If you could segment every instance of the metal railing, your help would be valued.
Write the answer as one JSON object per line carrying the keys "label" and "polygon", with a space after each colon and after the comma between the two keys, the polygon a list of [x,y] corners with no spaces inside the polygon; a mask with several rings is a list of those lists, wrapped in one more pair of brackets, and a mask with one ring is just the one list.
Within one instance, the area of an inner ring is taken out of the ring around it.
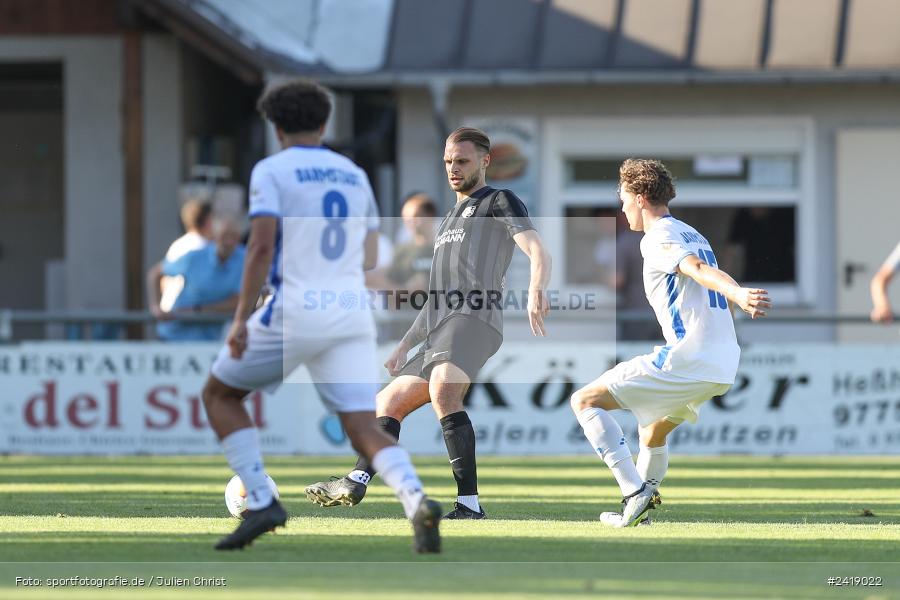
{"label": "metal railing", "polygon": [[[13,338],[13,327],[18,324],[60,324],[68,327],[70,331],[80,330],[82,335],[69,337],[69,339],[91,339],[97,337],[90,334],[90,329],[96,325],[118,326],[155,324],[158,320],[148,311],[106,310],[26,310],[0,309],[0,342],[9,341]],[[819,325],[860,324],[883,325],[871,321],[868,315],[856,315],[832,313],[811,313],[813,314],[771,315],[759,321],[765,323],[781,323]],[[622,323],[643,323],[656,322],[653,317],[644,312],[616,311],[611,309],[579,313],[554,312],[550,318],[569,322],[582,320],[616,321]],[[190,323],[226,323],[232,317],[228,314],[188,314],[174,315],[168,320]],[[408,322],[416,315],[407,311],[375,311],[376,322],[386,324]],[[505,317],[512,320],[525,319],[524,311],[510,312]],[[737,323],[742,324],[751,322],[748,316],[738,312],[735,316]],[[900,322],[900,315],[894,315],[894,322]]]}

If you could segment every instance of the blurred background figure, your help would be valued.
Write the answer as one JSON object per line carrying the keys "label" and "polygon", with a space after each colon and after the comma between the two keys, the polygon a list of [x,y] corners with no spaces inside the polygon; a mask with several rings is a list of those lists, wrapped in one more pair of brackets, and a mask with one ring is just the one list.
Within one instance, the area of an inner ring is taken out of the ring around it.
{"label": "blurred background figure", "polygon": [[873,322],[889,323],[893,321],[893,310],[888,296],[887,289],[896,272],[900,269],[900,242],[894,249],[876,273],[871,281],[870,286],[873,308],[870,315]]}
{"label": "blurred background figure", "polygon": [[399,245],[395,249],[393,259],[386,274],[388,282],[392,289],[415,290],[427,290],[430,270],[434,251],[436,206],[432,199],[424,194],[418,194],[409,198],[402,207],[401,214],[404,229],[409,235],[409,241]]}
{"label": "blurred background figure", "polygon": [[[203,248],[209,244],[212,237],[212,204],[194,197],[185,201],[180,210],[180,216],[185,233],[174,241],[169,247],[164,258],[169,262],[175,262],[189,252]],[[172,277],[163,276],[159,283],[161,290],[160,309],[165,312],[171,311],[177,298],[183,289],[184,283],[183,278],[179,276]]]}
{"label": "blurred background figure", "polygon": [[[573,234],[577,231],[589,232],[594,241],[590,253],[591,260],[570,262],[572,283],[600,285],[614,293],[617,316],[622,318],[617,319],[617,340],[659,340],[662,334],[647,300],[642,277],[643,261],[640,249],[642,232],[632,232],[622,211],[614,208],[599,207],[592,210],[590,216],[574,217],[571,224]],[[590,231],[586,224],[589,218],[591,222]]]}
{"label": "blurred background figure", "polygon": [[[407,225],[404,211],[409,210],[421,204],[429,205],[434,208],[434,217],[437,213],[437,204],[433,198],[427,193],[420,191],[414,191],[407,194],[403,199],[401,206],[401,216],[403,220],[404,227],[399,228],[395,233],[394,238],[394,243],[397,246],[411,242],[414,236],[414,231]],[[432,225],[436,232],[440,222],[432,219]],[[409,205],[410,209],[405,208]]]}
{"label": "blurred background figure", "polygon": [[593,271],[590,275],[590,281],[598,283],[616,290],[617,266],[617,220],[614,215],[615,211],[608,209],[600,208],[593,211],[593,218],[597,227],[599,238],[593,248],[592,256],[593,260]]}
{"label": "blurred background figure", "polygon": [[[149,309],[160,321],[157,326],[157,333],[160,339],[168,341],[219,340],[224,326],[220,323],[195,323],[172,320],[172,316],[196,314],[221,314],[224,319],[232,314],[237,302],[245,253],[245,247],[241,244],[242,228],[237,219],[231,215],[215,217],[212,221],[213,242],[183,254],[175,260],[166,259],[150,269],[147,278],[147,292]],[[170,310],[166,311],[160,306],[159,281],[163,277],[182,277],[183,285]]]}
{"label": "blurred background figure", "polygon": [[[613,284],[616,291],[616,310],[618,315],[627,315],[629,320],[619,320],[617,326],[617,340],[656,340],[662,338],[662,333],[647,299],[643,279],[643,260],[639,246],[644,233],[631,230],[623,211],[617,211],[615,220],[616,224],[615,253],[615,271]],[[642,320],[633,320],[629,318],[639,318]]]}
{"label": "blurred background figure", "polygon": [[[409,294],[415,291],[427,291],[429,282],[429,277],[434,249],[437,208],[431,197],[423,193],[416,193],[407,197],[401,209],[402,229],[403,235],[398,237],[407,240],[397,244],[392,250],[392,256],[388,262],[379,261],[379,266],[366,274],[366,284],[370,289],[390,293],[379,297],[376,306],[383,307],[395,317],[379,325],[379,339],[391,339],[395,336],[402,336],[415,318],[416,314],[409,302]],[[403,290],[407,295],[403,305],[398,304],[396,292]],[[404,318],[396,310],[405,310],[409,312],[408,318]]]}

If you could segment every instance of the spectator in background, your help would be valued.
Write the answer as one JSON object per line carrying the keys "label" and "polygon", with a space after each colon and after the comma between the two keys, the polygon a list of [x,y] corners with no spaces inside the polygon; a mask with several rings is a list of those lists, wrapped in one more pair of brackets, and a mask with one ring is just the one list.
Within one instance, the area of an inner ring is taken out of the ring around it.
{"label": "spectator in background", "polygon": [[870,315],[873,322],[877,322],[888,323],[893,321],[893,310],[887,293],[887,289],[896,272],[900,269],[900,244],[899,242],[879,269],[871,281],[870,290],[873,304],[873,308]]}
{"label": "spectator in background", "polygon": [[[627,219],[621,210],[606,208],[596,208],[591,213],[598,238],[592,249],[592,261],[582,261],[572,266],[577,270],[581,262],[585,264],[581,271],[576,273],[577,283],[600,284],[614,290],[617,313],[628,316],[629,320],[619,320],[617,324],[617,340],[657,340],[662,334],[646,296],[642,275],[643,263],[640,247],[641,233],[632,231],[628,225]],[[646,317],[646,321],[630,319]]]}
{"label": "spectator in background", "polygon": [[[750,208],[742,208],[737,211],[731,225],[723,268],[730,272],[734,271],[739,280],[750,282],[793,282],[795,278],[795,230],[793,209],[786,207],[755,206]],[[766,243],[760,243],[760,235],[764,235]],[[741,263],[744,269],[736,269]]]}
{"label": "spectator in background", "polygon": [[[165,256],[166,261],[175,262],[187,253],[204,247],[209,244],[212,237],[212,207],[211,203],[192,198],[185,201],[180,210],[180,216],[185,233],[171,244]],[[159,283],[162,295],[159,305],[164,312],[168,312],[172,310],[175,300],[183,289],[183,279],[179,277],[162,277]]]}
{"label": "spectator in background", "polygon": [[367,278],[367,285],[373,289],[386,290],[427,290],[432,258],[434,252],[436,205],[426,194],[416,194],[408,197],[401,209],[401,218],[409,241],[399,244],[394,248],[392,260],[386,268],[374,270]]}
{"label": "spectator in background", "polygon": [[599,236],[592,250],[592,269],[588,281],[592,283],[598,283],[613,289],[618,289],[616,284],[617,254],[617,219],[614,215],[617,211],[605,208],[597,208],[592,211],[592,216]]}
{"label": "spectator in background", "polygon": [[[435,214],[437,211],[437,204],[426,192],[416,191],[408,194],[404,197],[401,206],[401,216],[403,208],[409,205],[413,206],[419,203],[428,203],[435,207]],[[395,246],[406,244],[411,242],[414,234],[408,227],[404,227],[396,231],[394,237],[394,242]],[[432,221],[435,231],[435,236],[440,223],[436,219]]]}
{"label": "spectator in background", "polygon": [[[220,313],[226,318],[232,314],[237,304],[245,253],[245,248],[240,243],[242,232],[238,221],[230,216],[217,216],[213,221],[213,243],[191,251],[172,261],[166,259],[152,268],[148,274],[148,304],[152,313],[161,321],[156,327],[160,339],[171,341],[217,340],[221,338],[223,325],[219,323],[194,323],[171,320],[172,315]],[[171,311],[163,311],[159,305],[158,282],[162,276],[182,276],[185,285],[175,300]]]}
{"label": "spectator in background", "polygon": [[625,215],[621,210],[616,212],[616,267],[614,285],[616,292],[616,304],[617,312],[626,313],[630,316],[643,317],[647,320],[639,321],[626,320],[618,322],[617,333],[617,340],[655,340],[662,337],[662,332],[648,301],[643,279],[643,258],[639,244],[644,234],[631,230]]}
{"label": "spectator in background", "polygon": [[[403,229],[409,241],[401,243],[394,247],[391,261],[385,266],[380,265],[366,274],[366,285],[371,289],[390,292],[404,291],[410,293],[417,290],[427,290],[434,248],[436,213],[436,206],[430,197],[424,194],[415,194],[408,196],[401,209]],[[408,329],[417,313],[410,310],[409,319],[394,319],[378,324],[378,336],[380,341],[399,339]],[[379,308],[383,307],[389,310],[400,308],[409,308],[409,294],[406,295],[405,305],[401,306],[397,303],[397,295],[386,296],[387,303],[383,305],[381,297],[376,304]]]}
{"label": "spectator in background", "polygon": [[411,235],[410,241],[397,247],[390,267],[387,272],[387,277],[396,289],[413,290],[427,290],[432,259],[434,253],[436,205],[427,195],[421,194],[408,199],[402,208],[401,215],[404,227]]}

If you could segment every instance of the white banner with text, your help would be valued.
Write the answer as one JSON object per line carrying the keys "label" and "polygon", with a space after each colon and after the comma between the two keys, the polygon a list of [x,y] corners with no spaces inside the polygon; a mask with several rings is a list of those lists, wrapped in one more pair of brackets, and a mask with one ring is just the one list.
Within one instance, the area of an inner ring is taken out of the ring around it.
{"label": "white banner with text", "polygon": [[[219,446],[208,424],[200,395],[209,367],[218,350],[217,344],[166,344],[154,342],[34,343],[0,347],[0,452],[35,454],[206,454],[219,452]],[[872,345],[782,344],[745,347],[735,385],[730,392],[703,405],[697,425],[683,424],[669,437],[672,451],[688,454],[894,454],[900,452],[900,345]],[[591,452],[570,409],[568,399],[573,391],[619,361],[651,349],[645,344],[531,344],[507,342],[488,363],[465,401],[476,430],[478,449],[483,454],[566,454]],[[353,453],[336,417],[325,412],[309,379],[302,372],[296,383],[284,384],[273,394],[253,393],[246,404],[260,431],[264,452],[276,454],[349,454]],[[415,454],[442,454],[446,451],[435,414],[427,405],[404,421],[400,442]],[[636,447],[636,424],[627,412],[614,413]],[[379,354],[386,357],[392,348],[384,347]]]}

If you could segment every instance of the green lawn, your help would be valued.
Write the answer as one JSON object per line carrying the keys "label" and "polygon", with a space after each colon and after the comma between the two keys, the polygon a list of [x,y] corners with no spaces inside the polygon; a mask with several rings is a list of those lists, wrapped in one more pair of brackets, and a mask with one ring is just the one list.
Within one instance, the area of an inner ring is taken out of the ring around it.
{"label": "green lawn", "polygon": [[[482,458],[479,463],[482,500],[490,519],[480,522],[445,522],[442,556],[417,557],[410,554],[410,531],[398,503],[381,483],[374,484],[363,504],[353,508],[322,509],[307,502],[302,492],[306,484],[347,470],[350,460],[294,457],[268,459],[268,467],[292,516],[287,528],[261,539],[248,551],[226,554],[211,551],[215,540],[235,526],[221,498],[230,473],[222,457],[0,457],[0,597],[120,597],[122,589],[15,587],[15,577],[115,576],[132,577],[226,577],[227,588],[172,588],[153,585],[127,594],[150,597],[320,597],[325,593],[371,598],[432,597],[459,598],[463,590],[484,598],[726,598],[900,598],[900,563],[900,526],[900,458],[850,458],[759,459],[746,457],[688,458],[675,456],[662,491],[664,502],[652,526],[612,531],[595,522],[598,512],[617,508],[618,491],[606,467],[596,458]],[[417,459],[427,490],[449,507],[456,489],[445,458]],[[828,587],[828,576],[881,576],[883,587]]]}

